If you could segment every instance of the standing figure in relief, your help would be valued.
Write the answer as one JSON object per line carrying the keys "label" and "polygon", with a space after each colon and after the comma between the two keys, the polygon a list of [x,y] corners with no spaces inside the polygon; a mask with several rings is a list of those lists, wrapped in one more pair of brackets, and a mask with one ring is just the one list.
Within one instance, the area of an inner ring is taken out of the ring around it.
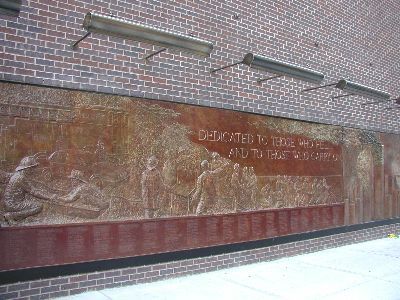
{"label": "standing figure in relief", "polygon": [[241,206],[242,190],[242,186],[240,174],[240,165],[237,163],[235,163],[233,168],[233,172],[231,178],[231,189],[233,196],[234,205],[233,206],[234,212],[239,211],[243,208]]}
{"label": "standing figure in relief", "polygon": [[196,214],[199,215],[210,213],[216,201],[215,189],[214,182],[216,175],[223,171],[224,167],[228,165],[228,162],[224,162],[224,164],[214,170],[210,170],[210,166],[209,161],[205,160],[201,162],[201,166],[202,172],[197,179],[196,184],[195,191],[192,197],[192,203],[198,203],[196,210]]}
{"label": "standing figure in relief", "polygon": [[254,167],[250,167],[248,170],[248,186],[250,194],[250,198],[251,206],[252,209],[256,209],[257,208],[257,204],[258,184],[258,180],[254,170]]}
{"label": "standing figure in relief", "polygon": [[[216,196],[218,201],[219,200],[224,197],[226,192],[228,192],[225,185],[229,182],[229,179],[226,173],[227,172],[224,172],[219,174],[221,175],[217,177],[219,178],[215,178],[214,185]],[[216,152],[212,152],[211,155],[210,170],[213,171],[219,168],[227,163],[227,159],[226,159],[222,157]]]}
{"label": "standing figure in relief", "polygon": [[43,204],[34,200],[35,198],[47,200],[53,200],[56,198],[56,194],[50,193],[42,188],[33,186],[33,185],[29,177],[33,174],[33,169],[39,165],[34,156],[29,156],[23,158],[13,174],[12,175],[6,187],[4,194],[4,206],[6,213],[3,215],[5,220],[10,226],[30,216],[38,215],[43,210]]}
{"label": "standing figure in relief", "polygon": [[213,170],[214,170],[220,167],[222,163],[222,160],[220,156],[217,152],[212,152],[211,154],[211,158],[210,169]]}
{"label": "standing figure in relief", "polygon": [[150,156],[147,161],[146,170],[143,171],[142,176],[141,182],[142,192],[142,198],[144,209],[144,218],[154,218],[158,214],[160,209],[161,209],[160,196],[163,192],[163,185],[160,171],[157,169],[158,163],[158,159],[154,156]]}
{"label": "standing figure in relief", "polygon": [[98,139],[96,146],[95,154],[97,159],[97,162],[103,162],[107,160],[107,152],[105,148],[105,145],[102,139]]}
{"label": "standing figure in relief", "polygon": [[177,181],[178,164],[177,157],[178,155],[176,150],[167,150],[165,153],[166,158],[161,172],[165,188],[164,192],[165,194],[163,198],[167,200],[169,199],[169,213],[171,214],[174,209],[174,204],[177,198],[174,192],[175,187],[176,189]]}
{"label": "standing figure in relief", "polygon": [[240,210],[243,211],[248,209],[249,205],[251,194],[249,187],[250,183],[250,179],[249,175],[248,166],[247,168],[246,166],[242,168],[242,178],[241,182],[242,190],[241,201],[240,199],[241,206]]}

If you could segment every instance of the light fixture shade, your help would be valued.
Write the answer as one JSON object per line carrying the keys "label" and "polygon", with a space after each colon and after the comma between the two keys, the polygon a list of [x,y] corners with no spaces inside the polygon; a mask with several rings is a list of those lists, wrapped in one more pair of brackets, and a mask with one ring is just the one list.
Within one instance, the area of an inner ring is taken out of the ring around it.
{"label": "light fixture shade", "polygon": [[109,35],[152,44],[167,48],[170,48],[189,53],[205,57],[209,56],[213,48],[213,44],[208,41],[186,35],[181,34],[133,22],[123,20],[113,17],[90,12],[85,15],[83,26],[88,32]]}
{"label": "light fixture shade", "polygon": [[0,0],[0,14],[2,14],[14,16],[18,16],[20,11],[21,5],[22,0]]}
{"label": "light fixture shade", "polygon": [[343,79],[342,79],[336,84],[336,88],[340,89],[346,92],[358,95],[384,100],[389,100],[391,95],[387,93],[376,89],[359,84]]}
{"label": "light fixture shade", "polygon": [[287,76],[314,83],[321,83],[324,78],[324,74],[316,71],[305,68],[295,65],[283,62],[259,55],[255,55],[251,53],[245,54],[245,56],[242,62],[250,67],[255,68],[266,71],[276,74]]}

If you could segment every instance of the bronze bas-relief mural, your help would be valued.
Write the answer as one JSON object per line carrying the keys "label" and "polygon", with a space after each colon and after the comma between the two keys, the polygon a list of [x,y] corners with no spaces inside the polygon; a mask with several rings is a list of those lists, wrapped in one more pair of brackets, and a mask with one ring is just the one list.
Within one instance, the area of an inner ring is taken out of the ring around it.
{"label": "bronze bas-relief mural", "polygon": [[399,165],[400,161],[399,151],[400,147],[400,136],[392,134],[376,133],[368,131],[344,128],[343,133],[343,159],[344,171],[343,175],[344,183],[345,215],[345,224],[353,224],[367,222],[373,220],[390,218],[400,216],[400,186],[398,182],[400,171]]}
{"label": "bronze bas-relief mural", "polygon": [[231,111],[166,102],[1,82],[0,87],[0,254],[0,271],[137,256],[251,241],[392,217],[400,216],[400,136]]}
{"label": "bronze bas-relief mural", "polygon": [[[374,145],[352,142],[346,143],[346,132],[341,128],[224,110],[116,96],[7,83],[0,83],[0,170],[1,223],[3,227],[42,224],[66,224],[99,221],[132,220],[204,215],[215,215],[263,210],[331,205],[346,202],[349,208],[355,200],[348,195],[355,182],[369,195],[367,189],[374,175],[369,166],[379,165],[376,159],[383,147],[376,150]],[[354,209],[348,209],[348,222],[354,222]],[[347,167],[346,158],[356,162],[355,166]],[[358,158],[352,158],[355,154],[351,147],[356,147]],[[351,181],[343,184],[343,178]]]}

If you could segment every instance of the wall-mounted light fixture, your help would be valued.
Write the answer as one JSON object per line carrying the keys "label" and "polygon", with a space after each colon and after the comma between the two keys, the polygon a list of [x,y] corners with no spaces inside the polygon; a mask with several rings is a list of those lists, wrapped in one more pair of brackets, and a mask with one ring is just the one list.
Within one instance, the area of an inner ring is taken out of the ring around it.
{"label": "wall-mounted light fixture", "polygon": [[168,49],[173,49],[192,54],[204,57],[208,57],[213,49],[213,43],[198,38],[153,27],[109,16],[88,12],[84,18],[83,27],[87,32],[82,38],[75,42],[72,46],[74,48],[84,39],[92,33],[96,33],[106,35],[139,41],[163,47],[164,48],[147,56],[146,59]]}
{"label": "wall-mounted light fixture", "polygon": [[324,78],[324,74],[319,72],[302,67],[292,64],[280,61],[260,55],[256,55],[252,53],[247,53],[244,57],[242,61],[236,63],[211,70],[211,74],[212,73],[240,64],[244,64],[248,66],[262,71],[266,71],[277,75],[270,77],[257,80],[259,83],[265,81],[284,76],[288,76],[305,81],[316,83],[321,83]]}
{"label": "wall-mounted light fixture", "polygon": [[[279,75],[277,76],[270,77],[270,79],[282,76],[287,76],[291,77],[308,82],[321,83],[324,78],[324,74],[319,72],[302,67],[292,64],[280,61],[260,55],[256,55],[249,53],[244,56],[243,63],[249,66],[249,67]],[[257,81],[261,82],[269,79],[267,78],[265,79],[260,79]]]}
{"label": "wall-mounted light fixture", "polygon": [[15,16],[18,16],[20,11],[21,7],[22,0],[0,0],[0,14]]}
{"label": "wall-mounted light fixture", "polygon": [[336,88],[340,89],[346,92],[353,94],[367,97],[371,98],[380,99],[383,101],[386,101],[390,99],[390,94],[387,93],[373,88],[369,87],[356,83],[343,79],[342,79],[336,84]]}
{"label": "wall-mounted light fixture", "polygon": [[370,87],[349,81],[349,80],[342,79],[335,83],[329,84],[321,86],[309,88],[302,91],[303,92],[311,91],[323,88],[334,86],[339,89],[347,93],[348,94],[331,97],[333,98],[337,98],[350,96],[354,95],[363,96],[376,99],[379,101],[364,103],[367,104],[377,103],[390,100],[390,94]]}

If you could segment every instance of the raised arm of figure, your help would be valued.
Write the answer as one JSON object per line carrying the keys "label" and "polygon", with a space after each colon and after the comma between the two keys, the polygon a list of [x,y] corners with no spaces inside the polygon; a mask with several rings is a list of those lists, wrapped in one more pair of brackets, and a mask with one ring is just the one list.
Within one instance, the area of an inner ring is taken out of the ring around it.
{"label": "raised arm of figure", "polygon": [[72,190],[69,194],[62,196],[58,198],[61,202],[64,202],[69,203],[77,201],[80,197],[80,190],[81,189],[77,188],[73,190]]}
{"label": "raised arm of figure", "polygon": [[23,185],[23,189],[28,193],[33,196],[40,199],[49,200],[54,200],[57,196],[56,194],[49,191],[44,188],[46,187],[40,186],[34,186],[33,183],[32,183],[28,181],[24,181],[20,183]]}
{"label": "raised arm of figure", "polygon": [[216,170],[210,171],[211,176],[212,175],[216,175],[220,173],[225,170],[228,165],[229,165],[229,161],[227,160],[225,161],[224,161],[222,165],[215,169]]}

